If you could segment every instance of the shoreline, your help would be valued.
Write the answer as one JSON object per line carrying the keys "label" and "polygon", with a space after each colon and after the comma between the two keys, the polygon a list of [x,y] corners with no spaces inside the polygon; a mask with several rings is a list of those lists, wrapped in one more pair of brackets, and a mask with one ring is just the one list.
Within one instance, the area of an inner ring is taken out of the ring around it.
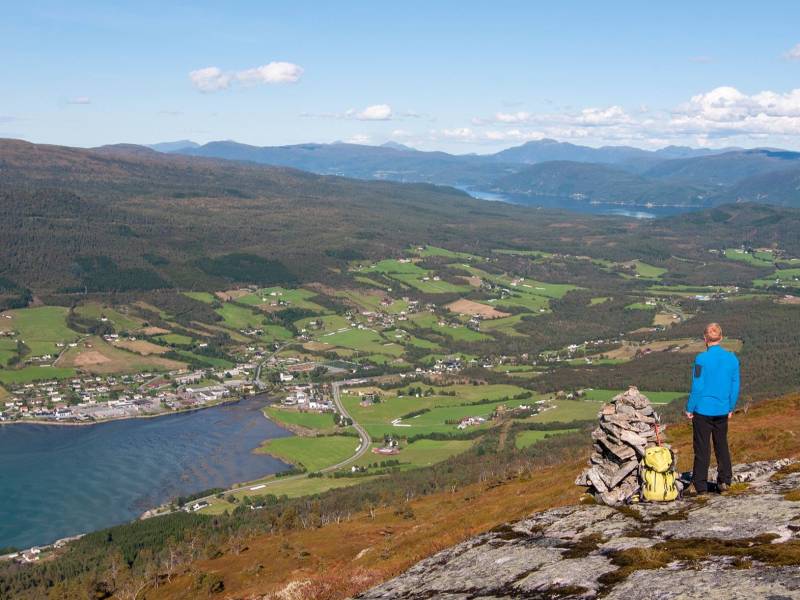
{"label": "shoreline", "polygon": [[[269,395],[265,392],[228,399],[211,405],[185,409],[168,413],[152,415],[141,415],[133,417],[123,417],[90,423],[73,423],[45,422],[26,420],[22,420],[10,422],[0,422],[0,425],[13,424],[72,426],[85,426],[98,425],[109,422],[162,417],[174,414],[197,412],[205,409],[240,403],[243,400],[256,398],[262,396],[269,401]],[[62,546],[57,546],[61,542],[69,542],[80,538],[90,533],[115,526],[109,525],[103,527],[92,529],[50,542],[38,544],[31,546],[54,551],[60,550]],[[157,512],[169,505],[169,499],[163,503],[150,508],[138,516],[120,523],[125,524],[148,518],[166,515],[173,511]],[[234,482],[226,490],[232,490],[251,485],[253,481],[257,482],[276,478],[276,473],[271,473],[256,478],[247,482]],[[262,407],[258,411],[263,418],[286,430],[281,424],[274,421],[265,414]],[[278,459],[291,467],[296,465],[278,457],[274,457],[268,453],[261,454]],[[254,454],[260,454],[256,451],[268,440],[262,440],[258,445],[250,451]],[[6,560],[6,556],[0,556],[0,560]],[[18,552],[22,552],[30,548],[23,548]]]}
{"label": "shoreline", "polygon": [[115,417],[98,421],[83,422],[48,420],[20,419],[9,421],[0,421],[0,426],[21,424],[34,425],[56,426],[79,427],[91,426],[120,421],[143,419],[150,419],[192,412],[239,402],[245,398],[258,396],[260,394],[255,394],[252,396],[242,396],[196,407],[186,408],[174,411],[151,414],[144,414],[132,416]]}

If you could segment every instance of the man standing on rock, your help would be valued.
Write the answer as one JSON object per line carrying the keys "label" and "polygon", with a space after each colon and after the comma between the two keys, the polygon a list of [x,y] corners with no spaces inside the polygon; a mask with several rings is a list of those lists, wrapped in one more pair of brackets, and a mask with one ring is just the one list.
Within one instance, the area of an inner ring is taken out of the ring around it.
{"label": "man standing on rock", "polygon": [[694,451],[693,480],[695,491],[700,495],[708,492],[708,473],[710,462],[710,448],[712,439],[718,467],[717,483],[719,491],[727,491],[732,479],[732,468],[727,439],[728,421],[732,414],[738,398],[740,382],[739,362],[735,354],[721,347],[722,329],[718,323],[710,323],[705,327],[704,336],[707,350],[697,356],[693,367],[692,388],[686,408],[686,416],[693,422],[693,447]]}

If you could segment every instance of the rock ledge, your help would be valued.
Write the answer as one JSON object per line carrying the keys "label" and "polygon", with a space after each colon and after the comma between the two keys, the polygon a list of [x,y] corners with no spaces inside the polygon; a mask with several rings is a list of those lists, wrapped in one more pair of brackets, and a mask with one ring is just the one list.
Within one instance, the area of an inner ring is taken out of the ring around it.
{"label": "rock ledge", "polygon": [[791,460],[737,465],[734,469],[735,493],[686,499],[662,505],[646,504],[617,508],[594,504],[553,509],[500,527],[441,552],[421,562],[402,575],[357,597],[366,600],[467,600],[559,598],[646,600],[718,598],[752,600],[756,598],[800,598],[800,500],[800,468]]}

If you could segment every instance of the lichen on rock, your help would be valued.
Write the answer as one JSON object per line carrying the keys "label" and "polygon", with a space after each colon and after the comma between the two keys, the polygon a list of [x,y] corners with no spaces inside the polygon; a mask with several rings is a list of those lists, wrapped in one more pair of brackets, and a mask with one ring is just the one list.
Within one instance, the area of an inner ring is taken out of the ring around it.
{"label": "lichen on rock", "polygon": [[546,511],[482,534],[428,558],[398,577],[358,597],[364,600],[491,600],[518,598],[604,598],[627,600],[662,600],[682,598],[800,598],[800,501],[786,500],[787,492],[800,488],[800,472],[785,468],[788,461],[767,461],[734,467],[734,480],[750,483],[745,494],[707,496],[705,503],[690,498],[666,504],[648,504],[617,508],[595,504],[570,506]]}

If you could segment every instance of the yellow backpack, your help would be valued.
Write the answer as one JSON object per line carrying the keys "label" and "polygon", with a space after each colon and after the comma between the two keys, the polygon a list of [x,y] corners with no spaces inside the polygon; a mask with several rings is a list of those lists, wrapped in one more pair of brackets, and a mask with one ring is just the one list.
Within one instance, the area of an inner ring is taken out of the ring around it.
{"label": "yellow backpack", "polygon": [[678,497],[678,491],[674,469],[674,457],[670,449],[662,446],[654,446],[645,449],[645,453],[640,463],[640,472],[642,496],[646,501],[656,502],[673,501]]}

